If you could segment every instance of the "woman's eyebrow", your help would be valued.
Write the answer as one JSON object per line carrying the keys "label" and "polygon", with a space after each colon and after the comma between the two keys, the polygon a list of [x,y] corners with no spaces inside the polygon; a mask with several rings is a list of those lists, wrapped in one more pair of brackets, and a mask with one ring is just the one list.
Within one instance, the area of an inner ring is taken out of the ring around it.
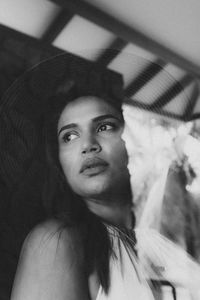
{"label": "woman's eyebrow", "polygon": [[[123,120],[118,117],[114,115],[110,114],[104,114],[106,115],[101,115],[96,117],[91,120],[94,122],[96,122],[111,118],[114,119],[115,119],[120,122],[123,122],[121,121]],[[67,129],[76,128],[79,126],[75,123],[71,123],[66,125],[65,125],[62,127],[61,128],[58,132],[58,136],[59,136],[61,132]]]}
{"label": "woman's eyebrow", "polygon": [[62,127],[61,128],[58,133],[58,137],[59,136],[61,132],[67,129],[76,128],[79,126],[75,123],[71,123],[69,124],[68,124]]}
{"label": "woman's eyebrow", "polygon": [[107,115],[101,115],[96,117],[91,120],[94,122],[96,122],[111,118],[114,119],[115,119],[120,122],[123,122],[121,121],[123,120],[118,117],[114,115],[110,114],[105,114]]}

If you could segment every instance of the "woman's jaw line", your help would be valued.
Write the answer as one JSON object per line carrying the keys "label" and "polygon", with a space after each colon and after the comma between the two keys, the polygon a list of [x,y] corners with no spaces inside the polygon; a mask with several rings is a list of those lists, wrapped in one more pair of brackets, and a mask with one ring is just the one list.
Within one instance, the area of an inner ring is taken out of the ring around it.
{"label": "woman's jaw line", "polygon": [[129,228],[130,227],[131,229],[132,223],[132,207],[133,205],[132,200],[132,196],[131,192],[125,195],[123,192],[123,198],[121,197],[122,195],[115,196],[114,200],[109,198],[110,199],[104,197],[104,199],[98,197],[90,198],[84,198],[86,204],[89,210],[96,215],[106,222],[112,224],[116,226],[121,226]]}

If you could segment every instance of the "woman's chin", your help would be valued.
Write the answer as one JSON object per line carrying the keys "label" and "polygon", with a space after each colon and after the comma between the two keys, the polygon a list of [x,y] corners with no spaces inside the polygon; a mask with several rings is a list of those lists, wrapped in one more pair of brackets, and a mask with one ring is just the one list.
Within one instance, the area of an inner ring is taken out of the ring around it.
{"label": "woman's chin", "polygon": [[93,180],[91,180],[81,186],[81,190],[79,191],[79,195],[84,197],[91,198],[91,197],[94,198],[98,199],[104,197],[109,194],[112,188],[111,187],[108,180],[104,178],[99,178],[95,180],[93,177]]}

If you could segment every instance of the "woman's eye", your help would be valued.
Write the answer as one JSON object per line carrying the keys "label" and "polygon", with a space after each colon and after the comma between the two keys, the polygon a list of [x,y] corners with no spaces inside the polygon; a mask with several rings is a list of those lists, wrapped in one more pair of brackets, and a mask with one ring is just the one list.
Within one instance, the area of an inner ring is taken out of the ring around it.
{"label": "woman's eye", "polygon": [[111,130],[115,128],[114,124],[103,124],[98,127],[98,132],[106,131]]}
{"label": "woman's eye", "polygon": [[77,138],[78,136],[78,134],[76,133],[65,133],[62,138],[62,140],[66,143],[67,143]]}

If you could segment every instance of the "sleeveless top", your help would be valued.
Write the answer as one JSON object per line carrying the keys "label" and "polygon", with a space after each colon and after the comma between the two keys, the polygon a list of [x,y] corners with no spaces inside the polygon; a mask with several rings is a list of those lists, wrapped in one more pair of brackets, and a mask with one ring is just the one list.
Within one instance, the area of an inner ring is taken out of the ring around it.
{"label": "sleeveless top", "polygon": [[[125,240],[119,230],[110,226],[107,226],[113,247],[114,253],[110,260],[110,287],[107,295],[105,294],[101,286],[100,286],[96,300],[155,300],[153,293],[153,288],[150,279],[159,281],[162,280],[171,284],[175,289],[176,296],[178,295],[176,289],[183,289],[188,296],[186,299],[200,299],[200,265],[192,259],[185,251],[154,230],[148,229],[143,230],[137,229],[135,231],[137,239],[137,252],[133,251],[133,246],[131,250],[125,241],[126,238],[130,239],[130,237],[125,236]],[[172,295],[169,299],[173,299]]]}
{"label": "sleeveless top", "polygon": [[96,300],[131,300],[135,299],[140,300],[154,300],[151,290],[137,261],[137,257],[135,251],[130,249],[123,240],[117,229],[107,226],[113,247],[114,253],[110,260],[110,287],[108,293],[109,294],[105,294],[101,286],[100,286]]}

